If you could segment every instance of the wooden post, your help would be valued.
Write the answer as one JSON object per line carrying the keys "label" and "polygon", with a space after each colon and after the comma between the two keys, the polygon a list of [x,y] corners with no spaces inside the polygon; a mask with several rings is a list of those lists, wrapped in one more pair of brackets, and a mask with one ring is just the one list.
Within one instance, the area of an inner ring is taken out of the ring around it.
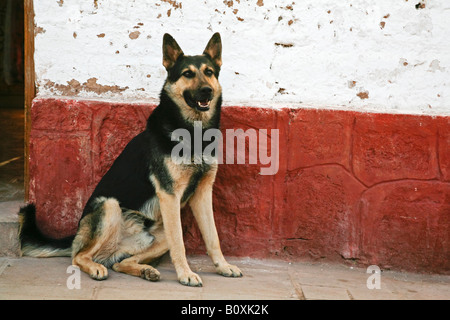
{"label": "wooden post", "polygon": [[29,200],[29,179],[30,181],[29,172],[29,139],[31,128],[31,104],[36,94],[35,81],[34,50],[34,17],[33,0],[24,0],[24,74],[24,84],[25,90],[24,94],[25,98],[25,120],[24,165],[24,177],[25,201]]}

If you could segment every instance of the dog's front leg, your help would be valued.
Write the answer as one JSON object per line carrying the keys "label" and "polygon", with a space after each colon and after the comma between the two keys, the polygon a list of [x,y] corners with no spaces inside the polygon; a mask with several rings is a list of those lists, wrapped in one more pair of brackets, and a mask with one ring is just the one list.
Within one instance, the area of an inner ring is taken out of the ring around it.
{"label": "dog's front leg", "polygon": [[208,254],[211,258],[216,268],[217,273],[229,277],[241,277],[242,273],[239,268],[228,263],[225,259],[221,250],[219,239],[214,219],[212,201],[212,189],[214,178],[215,177],[211,174],[202,179],[199,184],[194,195],[191,198],[189,203],[197,222],[207,249]]}
{"label": "dog's front leg", "polygon": [[201,278],[191,270],[187,262],[183,240],[180,210],[180,199],[175,195],[161,191],[157,193],[159,201],[161,214],[171,258],[177,273],[178,279],[181,284],[189,286],[202,286]]}

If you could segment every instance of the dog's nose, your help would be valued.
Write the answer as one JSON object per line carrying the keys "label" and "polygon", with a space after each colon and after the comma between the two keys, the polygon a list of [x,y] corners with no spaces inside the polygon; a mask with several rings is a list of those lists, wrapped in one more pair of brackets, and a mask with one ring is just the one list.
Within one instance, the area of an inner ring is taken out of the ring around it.
{"label": "dog's nose", "polygon": [[212,91],[212,88],[207,86],[203,87],[199,90],[201,95],[203,96],[207,96],[211,95]]}

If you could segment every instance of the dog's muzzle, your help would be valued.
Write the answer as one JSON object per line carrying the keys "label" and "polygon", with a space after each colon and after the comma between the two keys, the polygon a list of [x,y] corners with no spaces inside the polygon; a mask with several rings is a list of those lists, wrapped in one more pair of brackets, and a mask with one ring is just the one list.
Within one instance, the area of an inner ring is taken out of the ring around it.
{"label": "dog's muzzle", "polygon": [[207,111],[210,109],[210,105],[213,95],[212,96],[213,91],[212,88],[208,87],[202,87],[193,94],[192,93],[191,91],[187,90],[183,93],[184,98],[187,104],[191,107],[197,110],[202,112]]}

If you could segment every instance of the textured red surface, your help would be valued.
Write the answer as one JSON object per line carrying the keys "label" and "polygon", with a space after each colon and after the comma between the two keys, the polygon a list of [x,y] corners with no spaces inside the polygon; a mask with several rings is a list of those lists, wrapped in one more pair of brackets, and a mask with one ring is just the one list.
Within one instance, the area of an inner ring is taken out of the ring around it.
{"label": "textured red surface", "polygon": [[[260,175],[261,164],[224,164],[220,165],[214,191],[215,217],[224,253],[228,255],[293,259],[323,259],[329,261],[347,260],[365,265],[376,264],[381,267],[419,271],[450,273],[450,117],[377,114],[330,110],[300,109],[269,109],[238,107],[223,107],[221,132],[231,129],[273,129],[279,129],[279,169],[277,175]],[[54,237],[62,237],[75,233],[82,209],[94,187],[129,140],[145,127],[146,119],[153,109],[153,105],[111,103],[107,102],[46,99],[35,99],[31,110],[32,122],[30,141],[30,201],[36,202],[39,226],[45,233]],[[187,250],[191,253],[204,253],[205,249],[200,234],[189,209],[183,209],[183,228]]]}

